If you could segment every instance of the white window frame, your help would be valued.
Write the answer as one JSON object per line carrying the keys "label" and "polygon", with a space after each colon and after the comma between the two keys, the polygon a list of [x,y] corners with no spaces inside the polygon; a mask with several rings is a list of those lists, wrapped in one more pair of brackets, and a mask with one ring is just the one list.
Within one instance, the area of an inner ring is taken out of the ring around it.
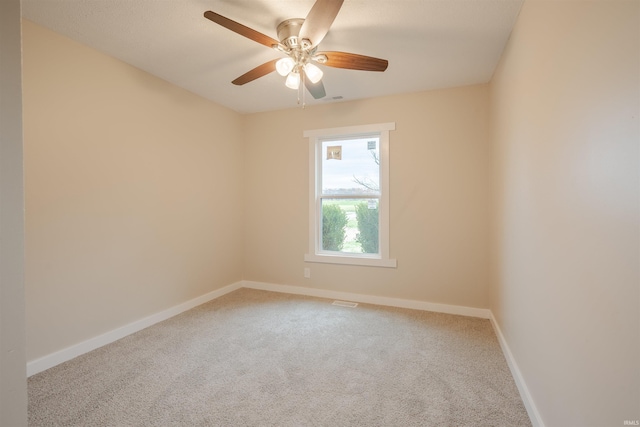
{"label": "white window frame", "polygon": [[[304,258],[306,262],[342,264],[396,268],[397,260],[389,258],[389,132],[395,129],[395,122],[304,131],[303,136],[308,139],[309,147],[309,249]],[[331,252],[330,255],[321,249],[321,206],[322,182],[321,178],[322,168],[322,156],[321,149],[323,140],[338,138],[356,138],[372,134],[379,135],[380,183],[379,214],[379,254],[356,254]]]}

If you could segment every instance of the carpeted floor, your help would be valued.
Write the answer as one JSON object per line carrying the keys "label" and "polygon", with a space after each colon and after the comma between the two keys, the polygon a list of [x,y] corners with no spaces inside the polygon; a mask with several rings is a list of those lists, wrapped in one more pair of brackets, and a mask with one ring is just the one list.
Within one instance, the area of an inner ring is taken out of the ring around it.
{"label": "carpeted floor", "polygon": [[527,414],[489,321],[482,319],[361,304],[354,308],[334,306],[330,300],[246,289],[241,289],[175,317],[29,378],[29,426],[439,426],[531,426]]}

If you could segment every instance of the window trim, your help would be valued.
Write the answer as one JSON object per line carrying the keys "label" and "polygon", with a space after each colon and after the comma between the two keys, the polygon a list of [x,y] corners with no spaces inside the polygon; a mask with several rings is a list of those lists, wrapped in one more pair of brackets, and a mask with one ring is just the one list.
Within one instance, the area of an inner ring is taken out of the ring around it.
{"label": "window trim", "polygon": [[[308,139],[309,151],[309,241],[308,253],[304,257],[305,262],[342,264],[397,268],[397,260],[389,258],[389,132],[395,129],[395,122],[331,128],[304,131],[303,136]],[[320,185],[322,153],[320,141],[333,138],[348,138],[368,135],[373,133],[379,134],[380,168],[379,228],[379,254],[356,254],[342,253],[338,255],[323,253],[320,249],[320,219],[317,214],[319,210],[318,204],[321,191]]]}

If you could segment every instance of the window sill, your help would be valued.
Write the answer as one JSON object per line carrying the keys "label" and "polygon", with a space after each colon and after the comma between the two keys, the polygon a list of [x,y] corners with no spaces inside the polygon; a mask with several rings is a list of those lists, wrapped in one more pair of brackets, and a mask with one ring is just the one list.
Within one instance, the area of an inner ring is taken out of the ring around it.
{"label": "window sill", "polygon": [[397,263],[396,259],[367,258],[354,256],[338,256],[330,255],[306,254],[304,258],[305,262],[326,263],[365,266],[395,268],[397,267]]}

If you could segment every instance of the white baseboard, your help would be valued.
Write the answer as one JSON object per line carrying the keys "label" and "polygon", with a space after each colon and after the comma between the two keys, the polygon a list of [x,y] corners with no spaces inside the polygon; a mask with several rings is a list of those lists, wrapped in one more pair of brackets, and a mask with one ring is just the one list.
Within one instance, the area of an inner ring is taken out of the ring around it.
{"label": "white baseboard", "polygon": [[490,319],[495,332],[526,409],[534,427],[545,427],[520,370],[513,356],[502,332],[493,314],[489,309],[485,309],[420,301],[351,293],[313,288],[249,281],[240,281],[211,292],[111,331],[27,363],[27,376],[33,375],[134,333],[231,292],[243,287],[254,289],[340,300],[412,309]]}
{"label": "white baseboard", "polygon": [[33,375],[115,341],[184,312],[197,306],[236,290],[242,287],[242,282],[237,282],[188,301],[126,325],[103,334],[79,343],[27,363],[27,376]]}
{"label": "white baseboard", "polygon": [[402,299],[351,293],[314,288],[310,288],[250,281],[242,281],[242,287],[255,289],[294,294],[349,301],[379,305],[428,311],[489,319],[490,317],[490,311],[486,309],[427,302],[423,301]]}
{"label": "white baseboard", "polygon": [[248,281],[240,281],[227,286],[134,322],[27,363],[27,375],[30,376],[38,373],[120,339],[200,305],[243,287],[277,292],[302,295],[380,305],[428,311],[489,319],[491,315],[490,310],[477,308],[403,299],[342,292],[312,288]]}
{"label": "white baseboard", "polygon": [[520,370],[517,364],[501,330],[492,312],[489,309],[490,319],[499,342],[506,359],[511,372],[530,419],[534,427],[546,427],[534,402]]}

